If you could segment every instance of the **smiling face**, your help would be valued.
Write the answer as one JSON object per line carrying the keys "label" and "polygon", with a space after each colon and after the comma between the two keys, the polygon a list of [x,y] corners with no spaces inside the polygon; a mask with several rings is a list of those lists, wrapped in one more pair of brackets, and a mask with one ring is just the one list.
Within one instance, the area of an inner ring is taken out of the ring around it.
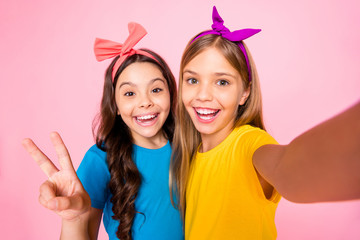
{"label": "smiling face", "polygon": [[124,69],[118,78],[115,91],[115,99],[118,110],[118,113],[130,130],[135,144],[142,146],[146,145],[147,142],[151,141],[156,143],[160,143],[166,140],[162,131],[162,127],[168,116],[170,109],[170,95],[167,82],[166,80],[157,66],[151,63],[145,62],[134,62]]}
{"label": "smiling face", "polygon": [[228,61],[218,49],[211,47],[203,51],[192,59],[184,68],[182,79],[182,101],[193,122],[196,129],[200,132],[203,144],[203,147],[210,148],[209,150],[214,147],[226,138],[231,131],[235,122],[238,106],[244,104],[249,94],[249,90],[244,90],[241,77],[239,73]]}

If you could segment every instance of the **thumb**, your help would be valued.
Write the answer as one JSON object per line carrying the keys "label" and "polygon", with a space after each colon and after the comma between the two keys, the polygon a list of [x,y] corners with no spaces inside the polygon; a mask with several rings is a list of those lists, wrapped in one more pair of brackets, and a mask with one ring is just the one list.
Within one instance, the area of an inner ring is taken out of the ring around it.
{"label": "thumb", "polygon": [[82,212],[80,213],[87,211],[91,206],[91,202],[90,198],[86,193],[86,195],[78,193],[75,193],[74,195],[67,197],[58,197],[54,198],[49,201],[48,202],[48,208],[55,211],[72,210],[76,210]]}

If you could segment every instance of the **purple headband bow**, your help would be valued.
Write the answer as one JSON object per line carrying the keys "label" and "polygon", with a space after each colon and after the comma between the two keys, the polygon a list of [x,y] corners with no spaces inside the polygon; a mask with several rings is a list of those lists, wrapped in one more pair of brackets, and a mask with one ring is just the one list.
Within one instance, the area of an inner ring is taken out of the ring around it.
{"label": "purple headband bow", "polygon": [[213,19],[212,30],[206,31],[200,34],[193,39],[192,42],[201,37],[205,35],[212,34],[219,35],[228,40],[237,44],[243,53],[244,54],[248,70],[249,76],[249,82],[251,82],[251,70],[248,58],[245,47],[244,46],[241,41],[250,37],[261,31],[261,29],[245,29],[237,30],[232,32],[222,24],[225,22],[223,20],[218,13],[216,8],[214,5],[213,9],[212,18]]}

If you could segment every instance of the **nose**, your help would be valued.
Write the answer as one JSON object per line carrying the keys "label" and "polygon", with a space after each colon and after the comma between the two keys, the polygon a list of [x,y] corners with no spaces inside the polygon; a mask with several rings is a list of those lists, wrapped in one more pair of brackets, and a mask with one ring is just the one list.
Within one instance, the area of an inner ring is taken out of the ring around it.
{"label": "nose", "polygon": [[148,108],[154,105],[153,104],[153,103],[150,96],[147,95],[149,94],[145,94],[141,97],[139,105],[142,108]]}
{"label": "nose", "polygon": [[209,83],[203,83],[198,87],[197,98],[202,101],[208,101],[212,100],[213,96],[213,92],[211,87]]}

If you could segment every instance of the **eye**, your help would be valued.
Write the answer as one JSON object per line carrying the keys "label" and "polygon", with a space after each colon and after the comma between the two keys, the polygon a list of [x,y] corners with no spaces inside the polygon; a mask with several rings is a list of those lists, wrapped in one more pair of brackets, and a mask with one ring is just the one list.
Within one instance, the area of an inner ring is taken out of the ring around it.
{"label": "eye", "polygon": [[229,85],[229,82],[225,80],[219,80],[216,84],[220,86],[224,86]]}
{"label": "eye", "polygon": [[198,82],[198,80],[194,78],[190,78],[185,81],[189,84],[197,84]]}
{"label": "eye", "polygon": [[164,90],[160,88],[155,88],[151,91],[154,93],[158,93]]}
{"label": "eye", "polygon": [[133,92],[127,92],[123,95],[126,96],[130,96],[128,97],[135,95],[135,93]]}

